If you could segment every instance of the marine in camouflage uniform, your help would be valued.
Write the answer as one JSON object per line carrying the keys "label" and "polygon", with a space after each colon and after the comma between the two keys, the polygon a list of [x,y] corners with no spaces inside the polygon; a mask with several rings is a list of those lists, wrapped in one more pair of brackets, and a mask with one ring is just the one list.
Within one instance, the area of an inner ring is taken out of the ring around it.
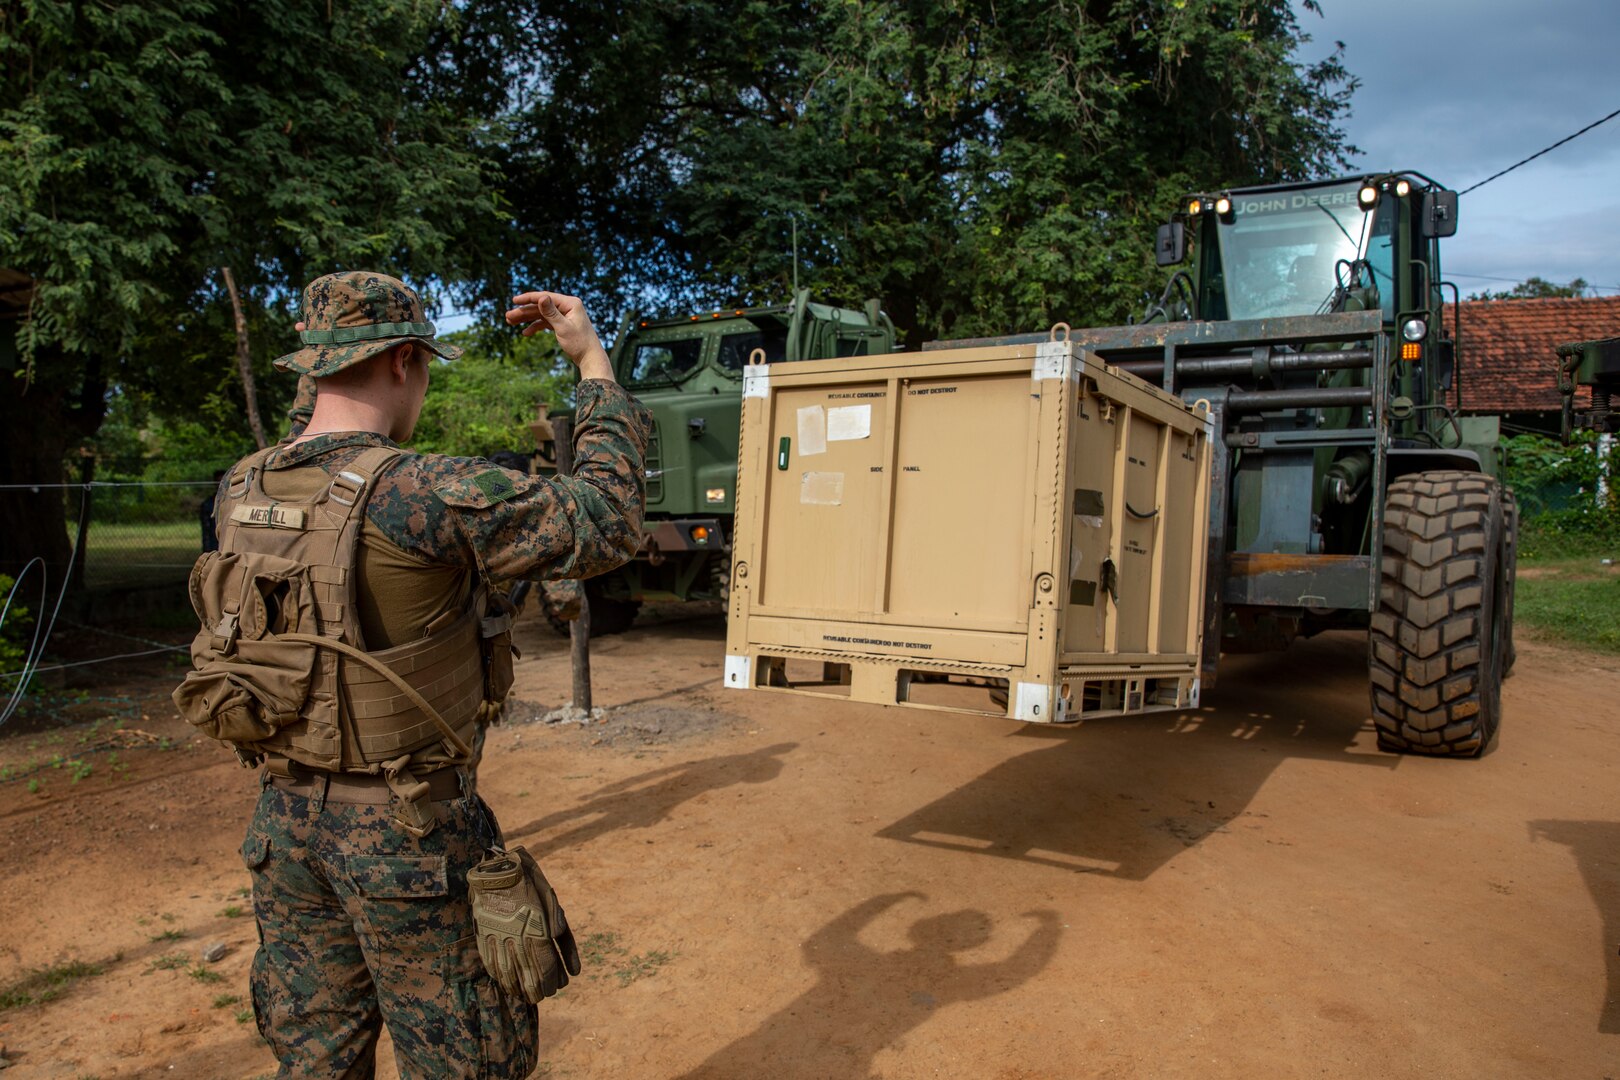
{"label": "marine in camouflage uniform", "polygon": [[[387,1022],[402,1077],[524,1077],[539,1062],[535,1008],[503,994],[480,964],[465,875],[501,837],[489,809],[474,792],[470,769],[452,779],[426,761],[416,776],[435,782],[432,831],[418,838],[399,826],[386,803],[342,797],[342,787],[378,778],[312,774],[272,761],[241,852],[250,871],[260,940],[250,981],[258,1028],[281,1062],[279,1077],[371,1077],[382,1022]],[[585,378],[577,387],[576,468],[570,478],[535,478],[479,459],[405,453],[373,481],[356,560],[356,597],[367,650],[422,638],[428,625],[464,608],[475,584],[514,578],[586,577],[607,571],[635,554],[643,510],[643,457],[652,417],[611,379]],[[320,278],[306,290],[303,339],[317,342],[276,362],[302,376],[301,388],[408,341],[449,358],[460,351],[434,340],[415,294],[384,275],[348,273]],[[286,440],[264,462],[264,491],[325,484],[369,448],[395,445],[373,431],[328,431]],[[343,342],[343,330],[378,326],[401,334]],[[231,480],[220,491],[221,513]]]}

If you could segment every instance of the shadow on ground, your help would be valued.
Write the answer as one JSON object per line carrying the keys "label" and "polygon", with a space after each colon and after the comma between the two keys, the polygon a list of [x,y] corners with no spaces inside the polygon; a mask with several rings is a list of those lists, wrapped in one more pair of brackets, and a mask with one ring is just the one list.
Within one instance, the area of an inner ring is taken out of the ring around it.
{"label": "shadow on ground", "polygon": [[879,831],[880,837],[1141,880],[1242,813],[1277,766],[1287,758],[1316,758],[1350,766],[1394,768],[1398,758],[1351,750],[1358,735],[1368,724],[1364,637],[1335,635],[1297,644],[1287,653],[1225,658],[1218,690],[1206,695],[1204,707],[1197,712],[1089,721],[1065,729],[1026,725],[1010,736],[1046,744],[996,766],[971,782]]}
{"label": "shadow on ground", "polygon": [[1530,823],[1532,837],[1566,845],[1574,855],[1587,887],[1602,918],[1604,929],[1599,947],[1607,972],[1606,992],[1600,1005],[1598,1029],[1600,1034],[1620,1035],[1620,823],[1603,821],[1570,821],[1544,820]]}
{"label": "shadow on ground", "polygon": [[[781,774],[784,757],[798,746],[794,743],[781,743],[744,754],[726,755],[665,767],[612,783],[596,790],[580,802],[505,832],[508,841],[522,841],[538,859],[549,853],[581,845],[612,832],[626,829],[649,828],[665,820],[677,806],[702,794],[739,784],[767,783]],[[567,825],[572,826],[546,836],[548,831]]]}
{"label": "shadow on ground", "polygon": [[863,930],[898,906],[927,900],[918,892],[878,895],[856,906],[813,933],[802,945],[806,965],[816,974],[816,983],[749,1034],[724,1047],[686,1075],[686,1080],[729,1080],[740,1077],[868,1077],[874,1057],[942,1007],[999,995],[1036,976],[1054,957],[1062,931],[1056,912],[1045,910],[1026,912],[1022,925],[1005,930],[1019,941],[1004,959],[964,964],[956,955],[988,944],[996,934],[992,919],[982,911],[966,909],[916,918],[906,932],[911,947],[887,952],[871,948],[858,939]]}

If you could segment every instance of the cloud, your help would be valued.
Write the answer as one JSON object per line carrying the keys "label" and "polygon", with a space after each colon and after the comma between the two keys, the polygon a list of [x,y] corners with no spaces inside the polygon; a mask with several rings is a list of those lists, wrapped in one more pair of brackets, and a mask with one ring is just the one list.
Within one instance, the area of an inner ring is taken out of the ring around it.
{"label": "cloud", "polygon": [[[1611,0],[1543,0],[1537,3],[1471,0],[1323,0],[1325,18],[1299,9],[1301,27],[1316,39],[1300,54],[1305,62],[1319,58],[1343,40],[1346,66],[1363,81],[1346,127],[1349,141],[1362,149],[1361,168],[1415,168],[1460,191],[1620,107],[1620,66],[1613,61],[1613,43],[1620,34],[1620,5]],[[1533,275],[1564,282],[1576,276],[1620,290],[1620,248],[1601,241],[1612,233],[1620,167],[1620,123],[1618,118],[1463,198],[1459,235],[1445,245],[1444,266],[1451,271],[1521,279]],[[1459,278],[1465,292],[1492,283]]]}

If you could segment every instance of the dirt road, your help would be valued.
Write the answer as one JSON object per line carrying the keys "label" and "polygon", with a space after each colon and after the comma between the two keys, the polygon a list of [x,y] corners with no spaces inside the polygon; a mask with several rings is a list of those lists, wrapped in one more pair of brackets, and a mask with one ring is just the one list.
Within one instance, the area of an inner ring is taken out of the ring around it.
{"label": "dirt road", "polygon": [[[609,722],[587,728],[511,723],[493,734],[481,783],[512,839],[530,845],[562,892],[590,970],[540,1011],[546,1076],[650,1078],[1065,1077],[1620,1077],[1620,679],[1612,661],[1526,643],[1505,692],[1506,728],[1497,752],[1472,763],[1393,758],[1376,753],[1366,718],[1362,642],[1347,636],[1301,644],[1288,654],[1232,659],[1202,711],[1181,717],[1093,722],[1065,730],[718,689],[723,626],[715,617],[664,622],[597,643],[599,703],[620,706]],[[42,793],[0,784],[0,987],[32,969],[76,958],[101,967],[48,1004],[0,1011],[0,1035],[13,1077],[254,1077],[274,1070],[250,1020],[239,1020],[255,930],[236,891],[248,881],[236,853],[256,785],[221,749],[195,740],[172,750],[125,750],[121,779],[100,768],[79,783],[48,769]],[[528,621],[516,695],[540,710],[559,704],[568,684],[564,644]],[[0,739],[0,762],[26,763],[28,737]],[[202,965],[197,951],[216,940],[231,947],[222,961]],[[144,726],[180,733],[154,701]]]}

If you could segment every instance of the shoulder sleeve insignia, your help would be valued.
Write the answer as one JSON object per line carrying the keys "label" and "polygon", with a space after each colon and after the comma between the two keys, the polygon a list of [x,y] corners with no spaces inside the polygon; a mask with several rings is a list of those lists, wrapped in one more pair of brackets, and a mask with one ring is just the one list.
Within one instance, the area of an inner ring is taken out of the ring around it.
{"label": "shoulder sleeve insignia", "polygon": [[490,469],[473,476],[473,483],[486,497],[491,503],[503,501],[512,497],[518,492],[509,478],[500,469]]}

